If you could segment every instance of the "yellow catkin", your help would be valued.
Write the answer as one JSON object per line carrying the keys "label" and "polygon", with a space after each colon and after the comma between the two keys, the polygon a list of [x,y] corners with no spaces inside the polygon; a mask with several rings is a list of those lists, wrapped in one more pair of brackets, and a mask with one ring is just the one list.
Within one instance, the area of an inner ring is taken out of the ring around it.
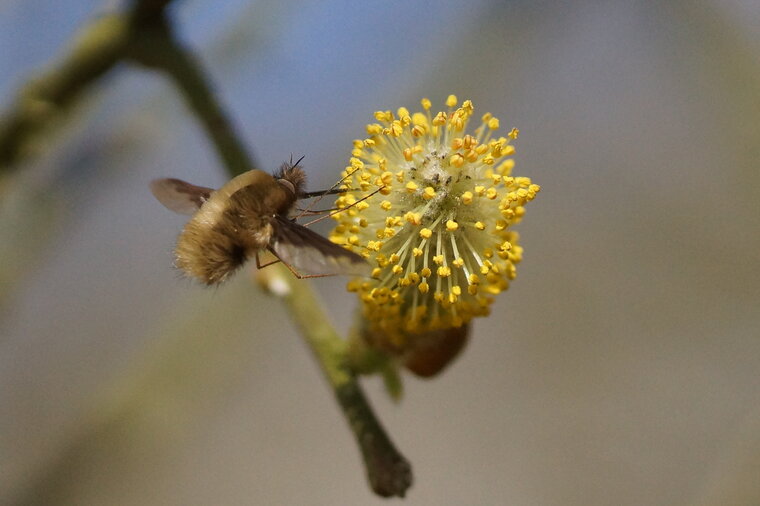
{"label": "yellow catkin", "polygon": [[476,317],[488,315],[495,295],[507,289],[516,274],[516,264],[522,259],[523,251],[513,227],[525,214],[525,206],[539,195],[540,187],[528,178],[513,176],[515,150],[511,143],[518,137],[517,128],[499,136],[500,120],[489,113],[476,116],[483,122],[473,131],[467,131],[475,108],[470,100],[460,101],[453,94],[445,100],[446,110],[433,111],[431,100],[421,99],[422,112],[401,108],[375,111],[375,122],[366,126],[367,138],[354,140],[350,147],[351,156],[340,185],[345,192],[336,198],[336,206],[339,210],[330,217],[337,223],[329,239],[359,254],[373,265],[371,277],[349,280],[348,288],[360,299],[369,326],[396,348],[408,345],[415,333],[460,326]]}

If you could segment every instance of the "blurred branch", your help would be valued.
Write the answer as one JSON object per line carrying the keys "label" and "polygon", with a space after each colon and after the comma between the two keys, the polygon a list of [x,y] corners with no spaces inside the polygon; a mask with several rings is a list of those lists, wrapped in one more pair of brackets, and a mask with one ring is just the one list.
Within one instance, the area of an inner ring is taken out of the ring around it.
{"label": "blurred branch", "polygon": [[131,2],[132,6],[131,15],[138,23],[142,20],[149,19],[162,15],[165,10],[173,0],[132,0]]}
{"label": "blurred branch", "polygon": [[39,133],[77,99],[96,81],[113,68],[123,55],[131,30],[129,17],[122,15],[110,15],[94,21],[77,35],[67,54],[62,57],[61,61],[36,78],[31,80],[20,90],[12,107],[0,121],[0,173],[10,172],[28,150],[35,135]]}
{"label": "blurred branch", "polygon": [[347,342],[339,337],[328,321],[308,283],[294,278],[281,264],[257,271],[258,277],[263,286],[271,293],[280,297],[295,320],[304,338],[317,359],[339,403],[354,434],[363,456],[370,484],[375,492],[383,497],[404,496],[412,481],[411,465],[397,450],[376,418],[357,380],[346,359],[348,346]]}
{"label": "blurred branch", "polygon": [[82,29],[61,59],[40,75],[22,87],[9,111],[0,120],[0,175],[10,173],[33,146],[36,138],[84,94],[94,84],[122,61],[131,60],[165,72],[172,78],[204,125],[224,163],[238,172],[249,170],[255,166],[244,147],[233,134],[231,124],[216,101],[209,83],[198,63],[177,41],[171,32],[166,10],[172,0],[134,0],[125,11],[98,18]]}
{"label": "blurred branch", "polygon": [[158,16],[143,29],[142,36],[128,47],[129,58],[143,65],[166,73],[173,81],[178,90],[182,93],[191,108],[201,122],[230,174],[235,175],[255,168],[253,162],[247,152],[245,147],[235,134],[231,123],[214,95],[210,81],[203,71],[197,58],[179,43],[173,33],[171,25],[165,16]]}

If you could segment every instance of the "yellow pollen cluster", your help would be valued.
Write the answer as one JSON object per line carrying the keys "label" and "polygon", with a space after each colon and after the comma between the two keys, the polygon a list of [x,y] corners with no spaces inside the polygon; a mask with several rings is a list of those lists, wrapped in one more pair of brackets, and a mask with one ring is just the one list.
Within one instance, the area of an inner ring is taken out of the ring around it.
{"label": "yellow pollen cluster", "polygon": [[487,315],[494,296],[508,288],[522,255],[517,233],[509,228],[523,217],[526,205],[541,189],[528,178],[512,176],[514,147],[509,142],[517,138],[518,130],[513,128],[505,137],[496,136],[500,121],[488,112],[471,134],[466,129],[475,109],[469,99],[459,105],[453,94],[446,99],[447,110],[432,114],[429,99],[421,100],[423,111],[410,114],[406,108],[375,112],[376,123],[367,125],[368,138],[354,141],[351,160],[343,173],[343,192],[337,200],[337,208],[345,210],[332,216],[338,222],[329,239],[367,258],[374,267],[371,278],[357,278],[349,282],[348,289],[358,293],[363,305],[364,316],[373,328],[384,333],[400,348],[409,334],[460,326],[477,316]]}

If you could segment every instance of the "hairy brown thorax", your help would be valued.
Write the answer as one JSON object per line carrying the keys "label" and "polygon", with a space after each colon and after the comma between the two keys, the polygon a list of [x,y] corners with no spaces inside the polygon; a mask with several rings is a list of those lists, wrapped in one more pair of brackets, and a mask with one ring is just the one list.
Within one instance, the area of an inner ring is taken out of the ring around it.
{"label": "hairy brown thorax", "polygon": [[[178,239],[176,250],[176,266],[207,284],[215,284],[223,281],[258,251],[266,248],[271,241],[273,230],[272,221],[277,214],[287,215],[296,200],[296,195],[290,190],[291,186],[298,191],[302,188],[305,178],[300,167],[288,167],[287,171],[282,168],[278,179],[263,171],[253,170],[236,177],[214,192],[185,226]],[[277,180],[282,179],[290,184],[283,184]]]}

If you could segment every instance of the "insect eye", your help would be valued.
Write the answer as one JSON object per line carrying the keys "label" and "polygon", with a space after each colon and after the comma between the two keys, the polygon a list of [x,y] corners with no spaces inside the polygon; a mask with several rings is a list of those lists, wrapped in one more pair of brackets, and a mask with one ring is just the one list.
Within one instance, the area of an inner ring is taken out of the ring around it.
{"label": "insect eye", "polygon": [[296,191],[295,192],[295,187],[292,182],[289,181],[285,179],[278,179],[277,181],[286,188],[294,195],[295,195]]}

